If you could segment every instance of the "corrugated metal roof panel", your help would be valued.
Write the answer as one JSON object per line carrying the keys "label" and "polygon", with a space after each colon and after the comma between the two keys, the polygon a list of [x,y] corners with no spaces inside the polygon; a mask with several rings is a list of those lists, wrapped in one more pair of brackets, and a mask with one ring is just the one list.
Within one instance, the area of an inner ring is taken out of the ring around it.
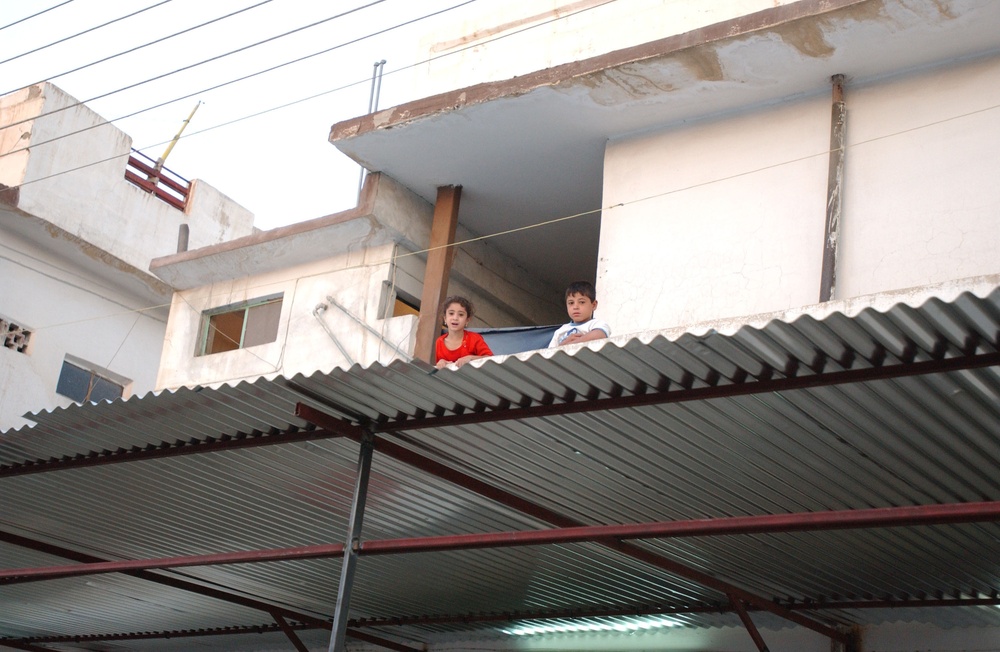
{"label": "corrugated metal roof panel", "polygon": [[[794,374],[803,377],[996,352],[1000,343],[1000,289],[984,297],[964,293],[953,300],[798,319],[725,332],[621,339],[583,348],[507,356],[433,373],[427,365],[398,363],[202,389],[185,389],[124,401],[54,410],[33,416],[39,425],[0,436],[0,465],[10,471],[24,464],[102,455],[187,442],[194,453],[202,442],[230,438],[275,438],[316,428],[294,413],[299,402],[333,415],[383,427],[408,422],[397,432],[378,436],[582,524],[605,524],[991,500],[1000,500],[1000,374],[997,365],[727,396],[724,389]],[[9,531],[106,559],[135,559],[335,543],[345,538],[359,447],[350,439],[330,437],[309,441],[4,477],[0,519]],[[415,637],[488,629],[457,617],[476,612],[621,606],[726,604],[726,595],[594,543],[495,550],[436,552],[361,559],[352,606],[356,617],[452,614],[457,621],[381,629]],[[870,599],[987,594],[1000,590],[1000,525],[990,524],[648,540],[635,545],[770,598],[801,600]],[[268,615],[174,589],[149,596],[139,579],[98,575],[86,592],[66,594],[102,607],[106,616],[70,612],[49,598],[54,586],[88,586],[84,578],[22,584],[0,588],[0,605],[35,605],[34,616],[18,607],[13,637],[39,631],[109,632],[138,627],[159,630],[260,624]],[[366,540],[546,528],[547,523],[376,453],[364,529]],[[184,568],[161,573],[321,616],[333,613],[339,558]],[[504,410],[624,398],[664,391],[669,400],[658,404],[506,419]],[[945,624],[1000,623],[1000,609],[914,609],[904,616]],[[896,618],[901,611],[844,610],[827,615],[835,621],[864,623]],[[677,617],[694,627],[733,623],[733,614],[692,613]],[[439,418],[474,413],[484,422],[450,425]],[[705,397],[669,398],[697,388],[720,390]],[[49,555],[21,554],[11,561],[37,559],[36,565],[54,564]],[[164,611],[156,622],[150,604]]]}

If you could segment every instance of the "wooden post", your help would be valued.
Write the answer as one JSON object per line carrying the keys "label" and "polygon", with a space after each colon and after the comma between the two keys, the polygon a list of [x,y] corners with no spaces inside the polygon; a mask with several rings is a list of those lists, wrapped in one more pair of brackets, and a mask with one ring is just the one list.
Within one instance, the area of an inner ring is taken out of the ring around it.
{"label": "wooden post", "polygon": [[832,107],[830,149],[828,171],[828,186],[823,254],[821,275],[820,302],[827,302],[835,297],[837,264],[840,230],[845,152],[845,136],[846,106],[843,93],[844,74],[832,75]]}
{"label": "wooden post", "polygon": [[438,188],[429,245],[414,348],[414,358],[428,362],[433,362],[433,348],[440,329],[442,303],[446,297],[448,285],[448,279],[454,256],[454,244],[461,192],[461,186],[444,186]]}

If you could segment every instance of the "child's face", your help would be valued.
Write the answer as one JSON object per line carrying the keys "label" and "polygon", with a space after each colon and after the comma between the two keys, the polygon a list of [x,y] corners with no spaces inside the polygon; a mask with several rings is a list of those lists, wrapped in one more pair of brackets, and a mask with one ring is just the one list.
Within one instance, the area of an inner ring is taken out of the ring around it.
{"label": "child's face", "polygon": [[450,331],[454,332],[463,331],[470,320],[466,310],[461,304],[455,303],[450,303],[445,310],[444,321],[445,327]]}
{"label": "child's face", "polygon": [[570,295],[566,299],[566,305],[568,314],[571,320],[576,323],[580,323],[588,321],[593,318],[593,314],[597,306],[597,300],[593,301],[588,297],[580,293],[575,293]]}

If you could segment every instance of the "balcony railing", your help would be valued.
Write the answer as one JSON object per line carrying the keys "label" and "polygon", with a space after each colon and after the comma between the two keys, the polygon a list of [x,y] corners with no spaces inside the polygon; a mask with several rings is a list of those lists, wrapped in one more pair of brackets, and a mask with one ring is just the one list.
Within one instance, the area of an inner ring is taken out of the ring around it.
{"label": "balcony railing", "polygon": [[190,182],[164,167],[157,170],[155,161],[137,150],[133,149],[124,175],[127,180],[181,211],[185,210],[190,188]]}

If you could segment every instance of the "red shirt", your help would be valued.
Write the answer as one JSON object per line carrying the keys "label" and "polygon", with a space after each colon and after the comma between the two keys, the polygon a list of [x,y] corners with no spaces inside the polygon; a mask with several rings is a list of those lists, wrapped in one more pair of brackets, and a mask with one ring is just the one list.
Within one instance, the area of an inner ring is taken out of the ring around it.
{"label": "red shirt", "polygon": [[445,340],[447,334],[441,336],[437,339],[435,349],[436,360],[446,360],[449,362],[455,362],[460,358],[470,355],[479,356],[493,356],[492,352],[481,335],[467,330],[464,333],[462,344],[458,348],[453,350],[448,348],[445,344]]}

